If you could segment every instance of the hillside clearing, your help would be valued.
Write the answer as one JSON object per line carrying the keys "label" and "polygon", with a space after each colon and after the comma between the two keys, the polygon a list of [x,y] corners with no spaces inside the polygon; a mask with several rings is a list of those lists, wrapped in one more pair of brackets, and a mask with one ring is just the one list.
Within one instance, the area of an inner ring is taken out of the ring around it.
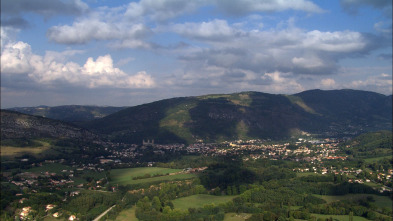
{"label": "hillside clearing", "polygon": [[388,160],[392,159],[393,156],[391,155],[386,155],[388,156],[384,156],[372,158],[365,158],[364,161],[368,163],[372,163],[385,159],[390,159]]}
{"label": "hillside clearing", "polygon": [[[160,181],[166,181],[186,179],[193,178],[197,175],[193,174],[189,174],[179,173],[183,170],[179,169],[174,169],[158,167],[139,167],[141,168],[136,168],[116,169],[112,170],[111,173],[112,183],[122,185],[133,184],[148,183]],[[139,179],[132,179],[136,177],[141,177],[148,174],[153,177],[147,178]],[[155,175],[159,175],[154,178]]]}
{"label": "hillside clearing", "polygon": [[207,204],[211,204],[213,203],[216,205],[227,202],[232,200],[235,196],[218,196],[203,194],[196,194],[198,195],[187,196],[189,197],[184,197],[173,200],[173,203],[175,207],[181,209],[186,210],[189,208],[198,208],[202,207]]}
{"label": "hillside clearing", "polygon": [[224,219],[224,221],[244,221],[252,216],[252,214],[244,213],[236,214],[238,213],[226,213]]}
{"label": "hillside clearing", "polygon": [[120,212],[118,216],[117,216],[115,221],[138,221],[138,219],[135,214],[136,207],[134,206],[131,208],[127,209]]}

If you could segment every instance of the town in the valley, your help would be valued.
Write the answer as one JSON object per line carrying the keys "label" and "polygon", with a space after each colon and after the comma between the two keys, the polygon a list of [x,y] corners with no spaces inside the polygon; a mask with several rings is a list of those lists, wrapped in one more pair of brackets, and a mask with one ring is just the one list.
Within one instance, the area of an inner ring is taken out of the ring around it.
{"label": "town in the valley", "polygon": [[[162,163],[174,155],[206,157],[210,158],[230,156],[240,158],[243,163],[258,161],[282,161],[293,162],[289,169],[299,176],[308,176],[314,174],[318,174],[322,176],[337,176],[349,183],[357,183],[367,185],[380,193],[392,193],[392,179],[393,171],[388,159],[384,165],[381,161],[359,161],[355,163],[347,163],[354,160],[348,138],[336,138],[314,139],[306,136],[289,141],[277,142],[269,140],[244,140],[226,141],[219,143],[206,143],[200,142],[189,145],[181,144],[158,144],[151,140],[143,141],[142,145],[96,141],[96,145],[100,147],[100,155],[93,159],[87,155],[81,155],[80,159],[50,159],[42,161],[28,158],[20,158],[19,163],[24,165],[18,169],[6,170],[2,172],[2,182],[9,182],[14,193],[13,202],[17,208],[16,212],[21,220],[31,218],[32,207],[28,203],[28,197],[40,191],[52,191],[63,192],[62,201],[66,202],[77,196],[84,190],[108,192],[118,192],[119,185],[110,178],[111,171],[117,168],[146,167],[165,167],[170,164]],[[186,174],[197,174],[202,173],[209,167],[199,165],[199,167],[187,167],[172,173],[148,175],[133,178],[134,180],[153,177]],[[55,204],[46,204],[41,215],[46,216],[58,217],[62,214]],[[78,219],[75,215],[70,213],[66,216],[71,220]],[[85,146],[81,149],[87,153],[91,151],[91,147]]]}

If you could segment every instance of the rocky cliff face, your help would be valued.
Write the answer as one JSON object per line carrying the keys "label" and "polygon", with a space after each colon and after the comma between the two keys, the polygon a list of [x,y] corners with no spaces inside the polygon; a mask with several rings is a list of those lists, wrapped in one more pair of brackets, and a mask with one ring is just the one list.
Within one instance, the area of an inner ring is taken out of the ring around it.
{"label": "rocky cliff face", "polygon": [[85,129],[82,129],[72,125],[59,121],[46,118],[28,115],[23,114],[11,111],[1,110],[1,139],[26,138],[49,137],[60,138],[83,139],[93,139],[97,138],[97,136]]}

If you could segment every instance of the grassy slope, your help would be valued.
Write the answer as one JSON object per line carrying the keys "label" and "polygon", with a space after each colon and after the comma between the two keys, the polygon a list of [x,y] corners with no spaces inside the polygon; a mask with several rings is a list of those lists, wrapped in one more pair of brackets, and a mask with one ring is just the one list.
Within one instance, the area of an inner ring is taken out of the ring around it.
{"label": "grassy slope", "polygon": [[33,147],[17,147],[5,146],[1,146],[1,156],[3,157],[7,157],[11,158],[24,155],[24,154],[28,154],[37,155],[46,151],[49,150],[49,147],[47,146]]}
{"label": "grassy slope", "polygon": [[34,156],[37,157],[43,157],[45,153],[45,155],[56,155],[59,153],[58,152],[54,150],[49,142],[41,139],[42,140],[34,140],[35,145],[20,147],[22,146],[12,146],[4,145],[6,146],[1,145],[1,158],[4,159],[13,159],[13,158],[21,156],[25,154],[29,154]]}
{"label": "grassy slope", "polygon": [[191,143],[194,139],[193,140],[192,134],[186,126],[187,123],[191,122],[191,117],[189,113],[190,109],[195,107],[196,106],[196,102],[192,100],[191,101],[169,108],[166,113],[166,117],[161,120],[159,125],[161,129],[165,129],[171,132],[177,136]]}
{"label": "grassy slope", "polygon": [[303,109],[303,110],[312,114],[319,114],[314,111],[316,110],[314,110],[305,104],[303,100],[299,97],[291,95],[287,95],[287,97],[291,102],[292,103],[297,105]]}
{"label": "grassy slope", "polygon": [[197,194],[199,195],[194,195],[186,197],[179,198],[173,201],[175,208],[183,209],[185,210],[189,208],[194,208],[203,207],[203,205],[210,204],[214,203],[216,205],[227,202],[233,199],[236,196],[216,196],[204,194]]}

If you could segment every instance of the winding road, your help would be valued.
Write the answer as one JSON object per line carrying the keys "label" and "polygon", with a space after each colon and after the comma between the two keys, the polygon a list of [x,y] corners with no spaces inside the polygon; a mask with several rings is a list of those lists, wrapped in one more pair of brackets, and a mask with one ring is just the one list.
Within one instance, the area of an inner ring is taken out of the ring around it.
{"label": "winding road", "polygon": [[97,217],[92,221],[98,221],[104,216],[113,208],[117,205],[113,205],[113,206],[109,208]]}

